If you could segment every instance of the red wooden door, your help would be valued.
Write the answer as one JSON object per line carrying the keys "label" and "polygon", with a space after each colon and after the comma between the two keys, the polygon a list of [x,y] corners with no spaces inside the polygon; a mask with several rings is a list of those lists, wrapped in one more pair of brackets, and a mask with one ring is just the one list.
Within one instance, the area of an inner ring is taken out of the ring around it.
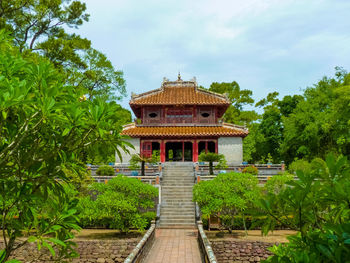
{"label": "red wooden door", "polygon": [[151,157],[152,155],[152,142],[143,142],[142,151],[142,155],[146,157]]}

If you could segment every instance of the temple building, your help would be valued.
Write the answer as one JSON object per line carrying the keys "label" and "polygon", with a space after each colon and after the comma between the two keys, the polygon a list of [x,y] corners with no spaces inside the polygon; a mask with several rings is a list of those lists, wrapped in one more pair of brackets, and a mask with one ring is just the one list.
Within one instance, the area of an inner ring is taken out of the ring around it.
{"label": "temple building", "polygon": [[154,151],[160,151],[160,162],[177,161],[182,161],[197,162],[199,154],[203,151],[224,154],[228,164],[241,164],[243,155],[242,142],[244,137],[248,135],[248,130],[241,126],[231,124],[223,123],[221,119],[223,115],[231,103],[226,96],[198,88],[195,78],[189,81],[183,81],[179,73],[177,81],[170,81],[164,78],[161,88],[153,90],[137,95],[132,94],[132,97],[129,103],[137,119],[134,123],[125,125],[121,134],[131,137],[127,140],[134,146],[134,149],[130,149],[130,154],[123,153],[123,157],[122,161],[116,156],[117,163],[126,163],[130,161],[131,155],[136,153],[147,156],[151,156]]}

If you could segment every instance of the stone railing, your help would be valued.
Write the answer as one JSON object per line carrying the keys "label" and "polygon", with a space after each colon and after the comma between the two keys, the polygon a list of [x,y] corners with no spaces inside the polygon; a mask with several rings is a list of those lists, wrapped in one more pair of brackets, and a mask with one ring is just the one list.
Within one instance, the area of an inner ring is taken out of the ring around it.
{"label": "stone railing", "polygon": [[203,228],[202,221],[197,221],[198,232],[198,240],[201,252],[202,258],[202,262],[209,263],[217,263],[217,261],[214,253],[212,249],[211,244],[206,235]]}
{"label": "stone railing", "polygon": [[162,177],[162,166],[160,165],[147,165],[145,169],[145,175],[141,177],[141,169],[131,169],[130,170],[129,165],[121,164],[123,165],[110,165],[114,168],[115,174],[111,176],[100,176],[96,174],[96,172],[99,166],[97,165],[93,165],[87,166],[87,171],[91,171],[91,175],[92,177],[96,182],[105,183],[117,176],[118,174],[122,174],[128,177],[132,178],[136,178],[140,180],[145,183],[147,183],[153,185],[159,185]]}
{"label": "stone railing", "polygon": [[[141,174],[141,169],[139,168],[135,169],[131,169],[128,164],[121,164],[117,165],[111,165],[116,173],[114,175],[122,174],[128,176],[140,176]],[[161,175],[162,171],[162,166],[160,165],[152,165],[146,164],[145,167],[145,176],[152,176]],[[90,171],[92,176],[97,176],[96,172],[99,166],[100,165],[88,165],[86,170]]]}
{"label": "stone railing", "polygon": [[155,238],[155,223],[153,220],[151,226],[149,229],[134,249],[125,260],[124,263],[135,263],[142,262],[145,257],[146,257],[152,246],[154,242]]}
{"label": "stone railing", "polygon": [[[135,178],[140,180],[145,183],[147,183],[153,185],[159,185],[160,181],[160,176],[156,175],[158,176],[126,176],[130,178]],[[92,176],[93,179],[97,182],[102,183],[106,183],[110,180],[116,177],[117,176]]]}
{"label": "stone railing", "polygon": [[[214,169],[214,175],[209,175],[209,166],[204,164],[196,164],[195,168],[195,172],[196,182],[198,182],[201,180],[210,180],[216,177],[216,175],[220,173],[237,172],[242,172],[242,170],[246,167],[251,165],[229,165],[227,168],[223,169]],[[269,178],[282,172],[286,169],[285,168],[284,164],[260,164],[258,165],[253,165],[258,169],[258,173],[257,177],[259,181],[259,183],[265,183]]]}

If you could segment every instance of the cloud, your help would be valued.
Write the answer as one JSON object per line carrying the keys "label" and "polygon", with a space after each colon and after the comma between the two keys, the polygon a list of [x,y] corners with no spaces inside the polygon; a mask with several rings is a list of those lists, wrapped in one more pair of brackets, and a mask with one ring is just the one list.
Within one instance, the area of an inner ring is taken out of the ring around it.
{"label": "cloud", "polygon": [[[88,11],[91,15],[90,22],[81,27],[78,33],[92,40],[93,45],[107,55],[116,67],[124,70],[129,92],[139,93],[160,87],[163,75],[175,80],[179,69],[186,80],[196,75],[199,83],[207,87],[213,82],[231,81],[236,80],[242,88],[253,90],[255,98],[260,98],[273,91],[278,91],[283,95],[296,93],[315,82],[323,76],[333,74],[334,67],[338,65],[350,69],[350,42],[348,30],[350,26],[348,15],[350,8],[350,1],[344,0],[222,0],[177,1],[153,0],[146,1],[125,0],[87,0]],[[122,103],[126,107],[129,98]]]}

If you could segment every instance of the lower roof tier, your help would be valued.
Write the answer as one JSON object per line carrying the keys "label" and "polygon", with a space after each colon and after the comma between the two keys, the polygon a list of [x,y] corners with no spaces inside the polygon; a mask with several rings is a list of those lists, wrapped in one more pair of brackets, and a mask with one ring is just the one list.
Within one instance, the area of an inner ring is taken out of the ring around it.
{"label": "lower roof tier", "polygon": [[210,136],[223,137],[244,137],[248,135],[248,130],[242,127],[234,125],[228,124],[224,124],[220,126],[150,126],[136,126],[134,123],[124,126],[123,130],[121,134],[126,135],[132,137],[206,137]]}

